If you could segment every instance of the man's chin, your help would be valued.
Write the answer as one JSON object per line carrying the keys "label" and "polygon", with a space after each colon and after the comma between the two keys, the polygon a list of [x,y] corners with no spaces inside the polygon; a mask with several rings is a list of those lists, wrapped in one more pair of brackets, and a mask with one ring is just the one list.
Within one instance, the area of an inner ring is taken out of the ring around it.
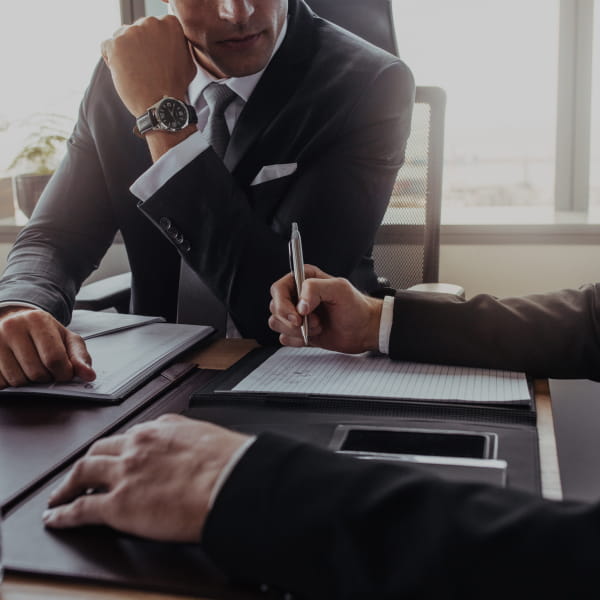
{"label": "man's chin", "polygon": [[232,48],[222,47],[209,56],[197,48],[195,48],[195,54],[198,61],[202,66],[213,74],[219,77],[243,77],[255,74],[264,69],[268,62],[272,52],[272,48],[267,52],[250,52],[245,48]]}

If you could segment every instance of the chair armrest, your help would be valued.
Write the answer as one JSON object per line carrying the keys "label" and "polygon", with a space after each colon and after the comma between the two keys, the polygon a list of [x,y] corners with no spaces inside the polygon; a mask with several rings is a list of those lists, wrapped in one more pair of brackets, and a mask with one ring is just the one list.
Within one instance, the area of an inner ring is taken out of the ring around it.
{"label": "chair armrest", "polygon": [[98,311],[114,307],[118,312],[125,313],[129,312],[129,306],[131,291],[131,273],[127,272],[121,274],[108,277],[82,286],[76,298],[75,305],[75,309],[81,309]]}
{"label": "chair armrest", "polygon": [[465,291],[463,287],[455,284],[439,283],[421,283],[407,288],[408,291],[415,291],[433,293],[442,293],[451,294],[464,299],[465,297]]}

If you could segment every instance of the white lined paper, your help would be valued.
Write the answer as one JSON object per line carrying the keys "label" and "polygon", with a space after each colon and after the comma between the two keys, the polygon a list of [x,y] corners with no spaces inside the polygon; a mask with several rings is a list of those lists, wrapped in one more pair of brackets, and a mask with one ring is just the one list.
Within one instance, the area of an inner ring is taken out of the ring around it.
{"label": "white lined paper", "polygon": [[476,403],[529,403],[531,399],[526,377],[523,373],[509,371],[397,361],[392,361],[386,356],[366,354],[350,355],[313,348],[280,348],[233,388],[232,392],[335,395],[340,396],[373,398],[471,402]]}

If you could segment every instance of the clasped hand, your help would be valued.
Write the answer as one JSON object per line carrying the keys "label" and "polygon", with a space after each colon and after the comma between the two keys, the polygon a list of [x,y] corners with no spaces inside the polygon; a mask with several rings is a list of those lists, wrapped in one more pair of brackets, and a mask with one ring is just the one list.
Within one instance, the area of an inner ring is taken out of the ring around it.
{"label": "clasped hand", "polygon": [[105,62],[110,70],[115,87],[121,99],[133,116],[138,117],[164,96],[171,96],[183,100],[187,93],[187,89],[196,72],[196,68],[179,20],[172,14],[160,18],[148,17],[138,20],[134,24],[120,27],[112,37],[101,43],[101,51]]}

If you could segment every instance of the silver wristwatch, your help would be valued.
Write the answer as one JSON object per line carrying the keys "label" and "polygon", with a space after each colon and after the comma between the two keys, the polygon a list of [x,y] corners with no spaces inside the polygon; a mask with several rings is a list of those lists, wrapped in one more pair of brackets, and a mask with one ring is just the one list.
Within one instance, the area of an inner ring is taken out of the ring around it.
{"label": "silver wristwatch", "polygon": [[148,132],[157,130],[160,131],[175,132],[180,131],[191,124],[197,123],[197,116],[194,107],[182,101],[172,97],[165,97],[149,108],[146,112],[136,119],[136,125],[133,132],[137,135],[142,136]]}

